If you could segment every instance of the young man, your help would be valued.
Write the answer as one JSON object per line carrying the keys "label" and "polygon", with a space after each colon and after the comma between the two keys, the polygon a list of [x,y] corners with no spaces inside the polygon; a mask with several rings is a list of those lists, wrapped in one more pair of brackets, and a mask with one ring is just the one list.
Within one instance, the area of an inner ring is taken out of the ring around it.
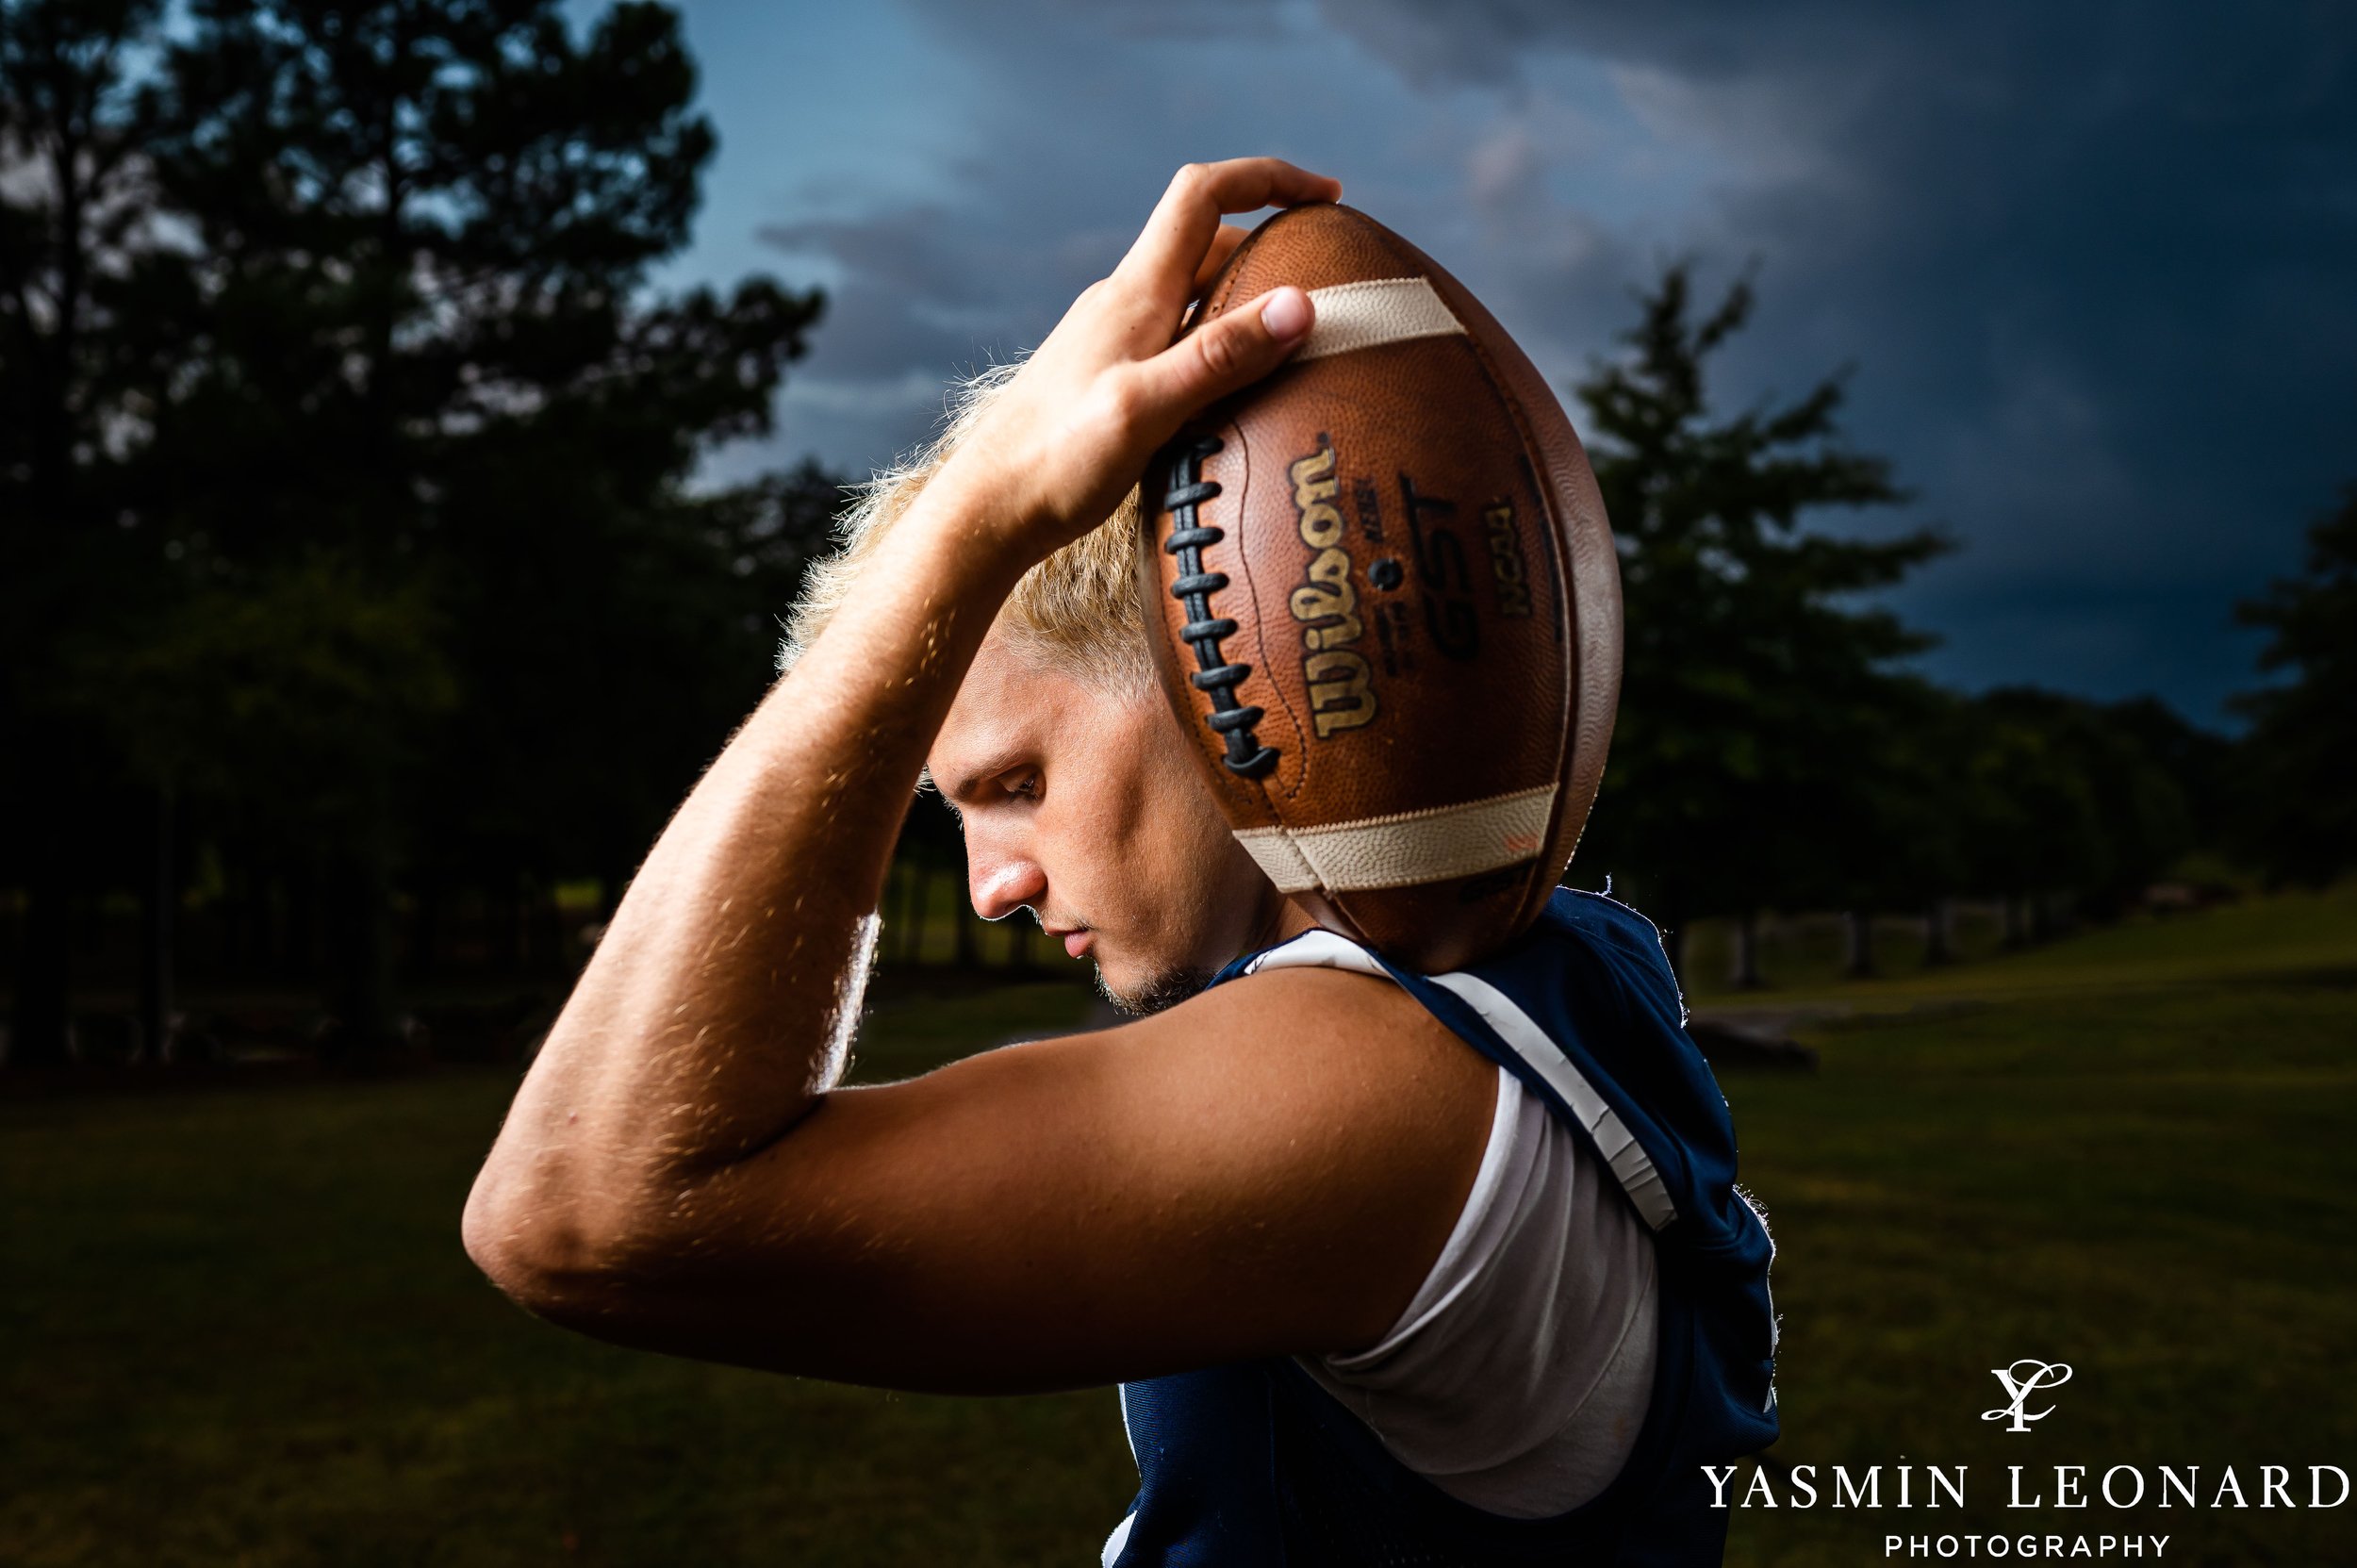
{"label": "young man", "polygon": [[[971,392],[933,454],[876,486],[796,616],[789,671],[732,740],[656,843],[522,1086],[464,1217],[468,1249],[504,1291],[552,1320],[621,1343],[830,1378],[912,1389],[1006,1394],[1119,1381],[1144,1486],[1105,1548],[1106,1562],[1716,1560],[1724,1523],[1698,1469],[1772,1438],[1765,1230],[1733,1188],[1733,1141],[1650,926],[1609,901],[1560,893],[1538,931],[1464,976],[1408,976],[1313,923],[1271,886],[1224,825],[1153,683],[1134,573],[1135,475],[1193,412],[1277,368],[1313,327],[1308,296],[1283,288],[1171,344],[1192,299],[1242,237],[1222,214],[1339,197],[1336,183],[1264,158],[1181,170],[1130,252],[1019,369]],[[1113,1031],[997,1050],[894,1086],[841,1089],[890,850],[922,768],[963,817],[975,908],[994,920],[1028,909],[1139,1018]]]}

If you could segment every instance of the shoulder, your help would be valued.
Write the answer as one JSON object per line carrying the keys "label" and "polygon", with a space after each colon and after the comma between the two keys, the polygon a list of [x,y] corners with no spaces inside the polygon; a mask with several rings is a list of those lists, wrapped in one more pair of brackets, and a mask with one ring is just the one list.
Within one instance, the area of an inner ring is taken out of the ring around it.
{"label": "shoulder", "polygon": [[1294,1348],[1352,1349],[1372,1343],[1389,1329],[1438,1255],[1475,1181],[1490,1137],[1499,1070],[1389,980],[1325,967],[1271,968],[1217,985],[1166,1013],[1074,1042],[1108,1078],[1099,1099],[1113,1117],[1109,1131],[1149,1169],[1182,1162],[1217,1191],[1197,1190],[1191,1206],[1198,1223],[1228,1224],[1310,1244],[1329,1276],[1347,1282],[1327,1306],[1344,1318],[1341,1329]]}
{"label": "shoulder", "polygon": [[1495,1067],[1388,977],[1322,966],[1273,966],[1220,983],[1167,1012],[1123,1026],[1103,1036],[1128,1068],[1152,1081],[1164,1104],[1232,1125],[1252,1120],[1255,1106],[1297,1127],[1312,1122],[1360,1137],[1378,1132],[1430,1141],[1490,1114]]}

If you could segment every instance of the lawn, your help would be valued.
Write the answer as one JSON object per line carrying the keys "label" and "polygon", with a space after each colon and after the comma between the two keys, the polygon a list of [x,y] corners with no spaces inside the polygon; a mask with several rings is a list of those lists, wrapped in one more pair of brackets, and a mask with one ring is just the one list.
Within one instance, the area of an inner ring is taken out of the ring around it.
{"label": "lawn", "polygon": [[[1730,1076],[1749,1184],[1768,1206],[1781,1248],[1774,1276],[1786,1329],[1779,1368],[1785,1464],[1970,1464],[1965,1512],[1739,1512],[1732,1561],[1793,1564],[1879,1560],[1885,1532],[2160,1533],[2172,1537],[2166,1560],[2214,1564],[2357,1562],[2357,1500],[2330,1513],[2260,1510],[2259,1465],[2286,1464],[2304,1487],[2310,1463],[2357,1471],[2357,1401],[2346,1378],[2357,1353],[2357,1202],[2349,1192],[2357,1126],[2357,898],[2287,899],[2091,935],[2012,960],[1795,999],[1854,1010],[1802,1032],[1824,1059],[1815,1077]],[[2008,1510],[2006,1466],[2050,1476],[2054,1463],[2087,1463],[2089,1491],[2111,1465],[2201,1464],[2214,1488],[2223,1464],[2237,1465],[2250,1510]],[[2028,1357],[2072,1365],[2072,1381],[2032,1404],[2055,1412],[2024,1435],[1978,1417],[2006,1400],[1991,1370]]]}
{"label": "lawn", "polygon": [[[365,1083],[0,1103],[0,1560],[12,1564],[1089,1563],[1133,1483],[1111,1393],[983,1402],[887,1395],[609,1350],[531,1323],[483,1284],[456,1246],[456,1213],[512,1084],[479,1069]],[[2239,1465],[2255,1506],[2260,1464],[2357,1466],[2357,1206],[2349,1190],[2357,1101],[2357,890],[2097,932],[2035,953],[1783,997],[1823,1058],[1816,1076],[1729,1075],[1750,1185],[1769,1210],[1780,1243],[1782,1464],[1970,1464],[1967,1510],[1739,1512],[1731,1561],[1795,1564],[1880,1561],[1885,1532],[2167,1533],[2167,1562],[2357,1561],[2357,1500],[2334,1511],[2004,1511],[2003,1466],[2066,1463]],[[883,1009],[864,1049],[869,1071],[890,1074],[1083,1016],[1085,992],[1053,983]],[[2029,1356],[2075,1367],[2050,1417],[2021,1437],[1978,1418],[2004,1399],[1990,1370]]]}

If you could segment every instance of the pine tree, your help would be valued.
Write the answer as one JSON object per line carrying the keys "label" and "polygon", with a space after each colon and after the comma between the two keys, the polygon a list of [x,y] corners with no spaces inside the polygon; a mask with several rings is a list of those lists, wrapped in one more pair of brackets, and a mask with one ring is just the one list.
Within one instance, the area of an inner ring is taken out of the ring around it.
{"label": "pine tree", "polygon": [[[393,1034],[389,927],[394,882],[439,871],[498,884],[597,867],[618,877],[766,679],[775,618],[834,505],[834,482],[811,470],[717,491],[694,484],[713,445],[767,430],[776,387],[818,317],[821,300],[755,276],[728,290],[659,291],[651,270],[684,245],[714,142],[673,10],[623,3],[578,33],[553,0],[194,0],[185,8],[25,0],[5,11],[0,166],[53,172],[0,181],[0,493],[8,511],[0,605],[6,627],[8,733],[12,809],[47,823],[28,788],[124,829],[131,781],[166,788],[246,888],[321,885],[337,1037],[367,1048]],[[53,982],[20,990],[19,1061],[64,1033],[62,910],[76,886],[122,886],[122,867],[91,864],[60,833],[23,837],[35,914],[25,966]],[[71,778],[57,753],[90,759],[91,780]]]}
{"label": "pine tree", "polygon": [[[332,893],[335,1014],[354,1042],[380,1042],[391,1029],[387,923],[392,878],[420,849],[409,832],[431,797],[479,849],[488,822],[569,821],[635,767],[612,755],[646,742],[616,725],[663,711],[630,642],[656,618],[676,644],[690,607],[647,602],[685,582],[711,583],[716,511],[681,492],[706,446],[766,428],[772,394],[819,306],[762,278],[665,299],[649,289],[650,268],[684,245],[715,135],[692,106],[696,74],[668,8],[617,5],[578,39],[552,0],[199,0],[164,65],[153,157],[161,201],[186,220],[201,257],[197,337],[156,405],[153,493],[205,581],[154,643],[179,676],[173,694],[226,757],[266,752],[280,766],[266,780],[238,762],[239,804],[324,865]],[[292,601],[311,614],[255,613]]]}
{"label": "pine tree", "polygon": [[1689,270],[1676,265],[1646,294],[1624,356],[1598,362],[1574,390],[1588,412],[1583,429],[1620,549],[1626,622],[1625,670],[1613,752],[1582,865],[1621,874],[1673,934],[1698,915],[1746,914],[1798,899],[1869,897],[1878,858],[1892,837],[1910,832],[1911,802],[1888,764],[1912,706],[1892,664],[1929,644],[1886,609],[1858,606],[1855,596],[1891,585],[1947,547],[1939,534],[1917,528],[1882,539],[1837,537],[1803,525],[1821,510],[1885,507],[1904,500],[1884,460],[1851,450],[1838,428],[1843,383],[1827,377],[1798,400],[1722,418],[1709,404],[1706,363],[1750,319],[1755,299],[1746,281],[1696,321]]}

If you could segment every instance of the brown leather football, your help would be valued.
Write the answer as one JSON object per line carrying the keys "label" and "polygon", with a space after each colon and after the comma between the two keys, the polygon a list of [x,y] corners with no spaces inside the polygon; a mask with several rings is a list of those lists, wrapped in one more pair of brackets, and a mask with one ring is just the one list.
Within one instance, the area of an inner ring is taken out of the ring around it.
{"label": "brown leather football", "polygon": [[1154,638],[1164,690],[1196,747],[1229,825],[1281,891],[1407,967],[1439,973],[1482,958],[1535,921],[1568,864],[1597,790],[1614,718],[1622,656],[1616,553],[1591,470],[1566,413],[1528,359],[1470,292],[1413,246],[1355,209],[1323,204],[1279,212],[1245,239],[1203,297],[1197,323],[1285,283],[1310,290],[1317,314],[1310,337],[1278,372],[1194,421],[1146,473],[1141,569],[1162,634]]}

